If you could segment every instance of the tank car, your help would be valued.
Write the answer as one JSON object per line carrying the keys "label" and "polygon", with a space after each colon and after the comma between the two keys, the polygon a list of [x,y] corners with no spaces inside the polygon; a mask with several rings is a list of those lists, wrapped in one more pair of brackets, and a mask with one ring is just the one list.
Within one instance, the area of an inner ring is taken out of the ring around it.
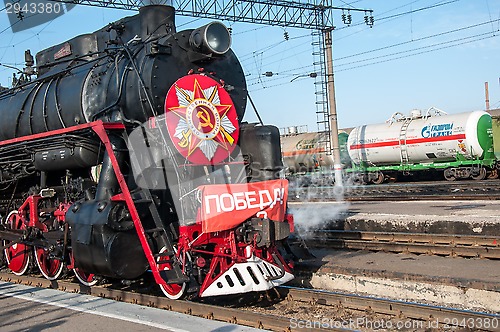
{"label": "tank car", "polygon": [[389,177],[394,178],[401,174],[410,175],[424,171],[432,171],[441,172],[447,180],[465,179],[470,178],[478,180],[497,176],[497,163],[493,152],[492,129],[492,122],[491,117],[487,112],[479,111],[449,115],[435,108],[430,108],[424,116],[419,110],[414,110],[410,116],[405,116],[400,113],[395,113],[385,124],[365,125],[354,128],[348,138],[348,151],[354,165],[350,171],[363,177],[364,182],[381,183]]}
{"label": "tank car", "polygon": [[0,230],[6,266],[17,276],[37,269],[48,279],[54,280],[71,270],[83,284],[91,286],[105,278],[129,281],[152,276],[166,296],[176,299],[188,294],[201,297],[264,291],[293,279],[292,262],[279,250],[293,229],[293,218],[287,212],[287,181],[283,178],[279,131],[275,126],[249,124],[242,121],[246,107],[247,93],[245,78],[240,63],[230,47],[231,35],[221,23],[213,22],[197,29],[176,31],[174,7],[152,5],[141,8],[137,15],[125,18],[92,33],[80,36],[36,53],[36,66],[30,52],[26,52],[26,70],[11,88],[0,93],[0,211],[2,218]]}
{"label": "tank car", "polygon": [[[287,133],[281,135],[282,148],[283,154],[283,161],[289,173],[304,173],[317,171],[319,169],[333,169],[333,157],[328,148],[329,135],[324,132],[298,132],[296,127],[287,128]],[[348,134],[344,132],[338,134],[339,139],[341,158],[341,163],[345,166],[350,164],[350,159],[348,154],[346,145]]]}
{"label": "tank car", "polygon": [[[330,135],[324,132],[308,132],[304,130],[305,126],[292,127],[282,128],[282,133],[281,138],[282,146],[283,162],[286,168],[287,176],[292,186],[296,187],[319,186],[328,186],[334,184],[334,180],[333,167],[334,167],[333,156],[329,148],[329,143]],[[348,154],[346,144],[348,135],[345,131],[338,134],[339,138],[341,161],[343,168],[350,167],[350,159]]]}

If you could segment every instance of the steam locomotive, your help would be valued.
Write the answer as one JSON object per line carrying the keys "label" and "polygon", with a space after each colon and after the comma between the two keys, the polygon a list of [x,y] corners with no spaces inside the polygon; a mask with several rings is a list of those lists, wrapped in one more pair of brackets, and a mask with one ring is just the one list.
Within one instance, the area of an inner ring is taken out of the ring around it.
{"label": "steam locomotive", "polygon": [[175,11],[171,6],[150,5],[141,8],[138,15],[124,18],[93,33],[79,36],[36,54],[36,64],[30,53],[26,53],[26,67],[22,76],[16,79],[12,88],[0,92],[0,235],[5,265],[17,276],[38,269],[46,279],[55,280],[69,270],[85,285],[92,286],[104,278],[130,282],[151,275],[167,297],[177,299],[187,294],[203,297],[267,290],[293,279],[292,263],[281,249],[293,228],[293,217],[287,213],[287,181],[283,178],[279,129],[273,126],[243,122],[247,97],[245,77],[238,59],[230,48],[231,35],[223,24],[214,21],[200,28],[176,32]]}

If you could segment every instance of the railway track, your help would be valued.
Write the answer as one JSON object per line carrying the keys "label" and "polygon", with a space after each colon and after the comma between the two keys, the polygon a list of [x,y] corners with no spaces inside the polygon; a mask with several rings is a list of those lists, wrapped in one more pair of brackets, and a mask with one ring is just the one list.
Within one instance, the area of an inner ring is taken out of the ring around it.
{"label": "railway track", "polygon": [[[441,307],[409,302],[362,296],[326,291],[292,288],[288,288],[288,298],[297,301],[332,306],[338,311],[346,309],[363,312],[367,315],[380,314],[403,320],[405,319],[414,320],[410,328],[417,330],[428,330],[429,326],[446,329],[455,328],[467,328],[473,330],[500,331],[500,315]],[[390,324],[386,322],[386,327],[390,330],[394,330],[399,329],[396,322]],[[490,328],[478,326],[482,323],[491,322]],[[287,287],[279,287],[284,290]]]}
{"label": "railway track", "polygon": [[290,324],[289,319],[277,316],[268,315],[219,306],[202,303],[179,300],[172,300],[165,297],[98,286],[89,287],[73,282],[61,280],[51,281],[40,277],[30,276],[18,276],[8,273],[0,272],[0,281],[10,282],[43,288],[50,288],[73,293],[82,293],[100,297],[162,309],[220,321],[275,331],[287,331]]}
{"label": "railway track", "polygon": [[490,259],[500,259],[500,237],[490,236],[434,234],[381,232],[329,230],[322,230],[314,233],[312,238],[308,239],[308,245],[314,247],[322,247],[334,249],[340,249],[363,250],[434,255],[471,258],[476,257]]}
{"label": "railway track", "polygon": [[[285,300],[280,302],[286,307],[290,303],[300,302],[306,307],[319,306],[329,308],[329,319],[322,318],[315,321],[293,318],[301,315],[287,309],[283,313],[273,314],[271,310],[265,310],[270,313],[259,313],[247,308],[244,310],[188,301],[172,300],[162,297],[118,289],[114,289],[103,287],[88,287],[68,281],[49,281],[45,279],[33,276],[17,276],[0,271],[0,281],[16,283],[37,287],[58,289],[66,292],[83,293],[106,298],[164,309],[201,317],[275,331],[306,331],[327,330],[331,331],[362,330],[371,330],[375,321],[389,328],[394,328],[399,326],[425,329],[432,328],[466,328],[474,330],[491,331],[500,331],[500,315],[441,307],[347,294],[290,287],[279,287],[278,291]],[[348,319],[337,317],[339,313],[347,310],[358,313]]]}
{"label": "railway track", "polygon": [[342,187],[326,186],[290,187],[289,192],[289,199],[293,201],[314,201],[337,200],[341,199],[349,201],[357,201],[370,200],[374,201],[395,200],[459,200],[476,199],[495,200],[500,199],[500,186],[498,186],[498,180],[487,180],[483,181],[463,181],[451,182],[447,181],[429,182],[401,183],[393,183],[377,185],[345,185]]}

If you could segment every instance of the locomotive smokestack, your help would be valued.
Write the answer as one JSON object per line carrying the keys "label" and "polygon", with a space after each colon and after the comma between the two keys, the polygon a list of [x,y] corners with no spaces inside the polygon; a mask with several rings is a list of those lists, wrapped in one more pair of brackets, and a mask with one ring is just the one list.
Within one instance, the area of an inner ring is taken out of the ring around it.
{"label": "locomotive smokestack", "polygon": [[157,5],[147,5],[139,9],[141,25],[141,37],[143,41],[147,39],[153,39],[158,36],[174,33],[176,32],[175,21],[175,10],[173,6]]}

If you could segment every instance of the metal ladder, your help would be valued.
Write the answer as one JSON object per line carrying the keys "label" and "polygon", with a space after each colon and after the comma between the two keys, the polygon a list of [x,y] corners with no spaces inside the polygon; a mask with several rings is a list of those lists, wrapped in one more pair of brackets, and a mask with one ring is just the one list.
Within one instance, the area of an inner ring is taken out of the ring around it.
{"label": "metal ladder", "polygon": [[[161,253],[154,253],[150,245],[147,245],[148,248],[144,248],[145,250],[150,251],[155,259],[157,264],[166,263],[170,263],[170,268],[167,270],[158,270],[159,274],[164,281],[168,284],[180,284],[189,281],[189,278],[183,273],[181,264],[175,255],[176,253],[174,248],[176,243],[175,239],[179,236],[172,223],[167,221],[165,223],[162,219],[153,195],[148,188],[142,188],[138,187],[135,195],[131,195],[133,203],[136,209],[140,205],[146,205],[154,222],[155,227],[151,229],[144,229],[144,233],[156,233],[161,238],[166,250]],[[125,141],[128,141],[128,134],[125,130],[122,135]],[[153,270],[158,269],[158,265],[150,266]]]}
{"label": "metal ladder", "polygon": [[406,143],[407,137],[407,129],[412,120],[413,119],[407,118],[402,125],[399,136],[399,142],[401,158],[401,164],[403,165],[407,165],[409,161],[409,159],[407,147]]}
{"label": "metal ladder", "polygon": [[178,237],[172,223],[165,224],[162,219],[155,203],[155,200],[149,189],[141,188],[141,198],[134,199],[134,204],[138,205],[141,204],[146,204],[149,210],[156,227],[152,229],[146,229],[144,233],[156,233],[161,237],[166,249],[165,252],[154,254],[154,257],[157,258],[158,263],[170,263],[171,267],[167,270],[160,270],[159,272],[161,277],[169,284],[178,284],[189,281],[189,278],[183,274],[180,262],[176,259],[174,247],[175,242],[174,237]]}

